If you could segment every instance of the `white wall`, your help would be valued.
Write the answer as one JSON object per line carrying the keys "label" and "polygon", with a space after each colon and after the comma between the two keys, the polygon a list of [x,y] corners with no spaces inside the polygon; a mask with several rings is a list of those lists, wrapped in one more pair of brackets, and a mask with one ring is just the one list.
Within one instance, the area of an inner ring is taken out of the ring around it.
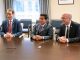
{"label": "white wall", "polygon": [[51,8],[50,7],[51,15],[51,19],[60,19],[61,15],[64,13],[71,13],[73,17],[72,20],[76,22],[79,22],[80,24],[80,0],[74,0],[74,4],[72,5],[58,5],[58,0],[50,0],[50,4]]}
{"label": "white wall", "polygon": [[[80,24],[80,0],[74,0],[74,4],[72,5],[58,5],[58,0],[49,0],[50,2],[50,10],[49,8],[50,15],[48,15],[52,18],[50,19],[60,19],[61,15],[64,13],[71,13],[73,17],[72,20],[76,22],[79,22]],[[5,0],[0,0],[0,26],[5,17],[4,10],[5,12],[4,6],[4,2],[3,1]]]}
{"label": "white wall", "polygon": [[5,9],[4,11],[4,4],[3,0],[0,0],[0,26],[2,22],[3,21],[5,16],[4,13]]}

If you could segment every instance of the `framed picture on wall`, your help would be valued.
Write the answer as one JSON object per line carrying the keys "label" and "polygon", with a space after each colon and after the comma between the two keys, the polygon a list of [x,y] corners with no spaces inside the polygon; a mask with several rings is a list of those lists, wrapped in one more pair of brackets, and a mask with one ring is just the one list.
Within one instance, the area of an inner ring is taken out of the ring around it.
{"label": "framed picture on wall", "polygon": [[74,4],[74,0],[58,0],[58,4],[61,5],[70,5]]}

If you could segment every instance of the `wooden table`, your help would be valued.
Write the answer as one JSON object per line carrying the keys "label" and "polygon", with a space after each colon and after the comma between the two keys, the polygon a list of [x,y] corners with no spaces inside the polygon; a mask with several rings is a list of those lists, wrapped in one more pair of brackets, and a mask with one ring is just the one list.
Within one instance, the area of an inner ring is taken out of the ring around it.
{"label": "wooden table", "polygon": [[80,60],[80,43],[76,43],[66,44],[62,44],[55,42],[51,41],[53,40],[45,41],[35,41],[37,42],[33,41],[32,41],[28,38],[18,39],[20,38],[14,38],[14,41],[12,42],[8,42],[4,39],[0,38],[0,60]]}

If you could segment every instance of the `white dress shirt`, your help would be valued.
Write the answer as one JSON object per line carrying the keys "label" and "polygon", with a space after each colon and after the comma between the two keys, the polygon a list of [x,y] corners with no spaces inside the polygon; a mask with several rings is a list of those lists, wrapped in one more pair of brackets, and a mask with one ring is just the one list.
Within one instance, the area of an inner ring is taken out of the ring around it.
{"label": "white dress shirt", "polygon": [[[70,22],[67,26],[66,24],[65,34],[65,38],[67,34],[67,29],[70,30],[71,20]],[[66,38],[67,42],[69,42],[68,37],[67,40]],[[69,31],[68,32],[69,34]]]}

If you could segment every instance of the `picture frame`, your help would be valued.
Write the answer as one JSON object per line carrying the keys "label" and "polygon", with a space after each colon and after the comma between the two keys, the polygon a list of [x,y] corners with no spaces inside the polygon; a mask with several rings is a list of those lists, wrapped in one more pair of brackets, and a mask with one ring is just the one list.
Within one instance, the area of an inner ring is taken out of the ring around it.
{"label": "picture frame", "polygon": [[61,5],[73,5],[74,4],[74,0],[58,0],[58,4]]}

